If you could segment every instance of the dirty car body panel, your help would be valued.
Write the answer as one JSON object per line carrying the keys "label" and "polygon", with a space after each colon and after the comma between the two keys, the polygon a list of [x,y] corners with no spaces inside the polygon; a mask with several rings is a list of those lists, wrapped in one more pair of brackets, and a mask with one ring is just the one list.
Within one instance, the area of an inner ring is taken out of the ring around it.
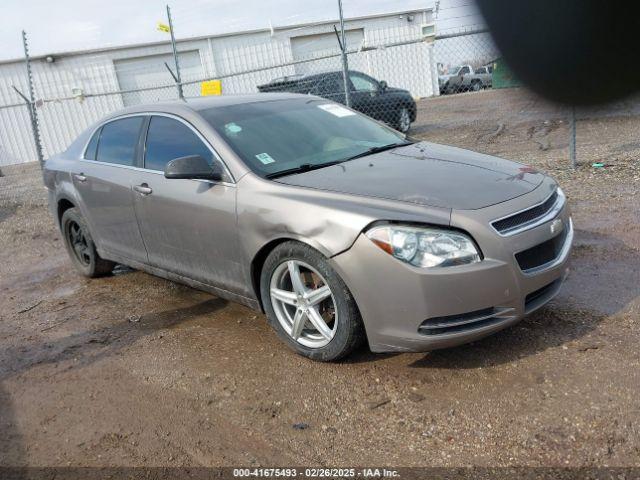
{"label": "dirty car body panel", "polygon": [[[336,123],[357,113],[334,110],[330,101],[306,95],[270,93],[138,106],[111,115],[81,134],[68,150],[47,160],[44,173],[52,213],[58,222],[64,206],[75,205],[85,217],[101,257],[199,288],[260,310],[263,304],[258,285],[261,261],[276,244],[292,239],[310,246],[322,254],[348,287],[358,305],[370,347],[374,351],[423,351],[466,343],[511,325],[554,298],[568,270],[573,228],[565,197],[551,178],[524,165],[456,148],[422,142],[403,144],[329,165],[307,166],[295,172],[274,175],[267,170],[279,162],[262,152],[252,166],[235,143],[244,133],[242,120],[287,109],[320,108],[335,116]],[[480,261],[437,268],[426,268],[400,261],[373,242],[367,232],[382,225],[435,229],[464,235],[475,245]],[[150,168],[149,125],[161,116],[186,126],[211,154],[211,160],[225,172],[219,181],[165,178],[161,169]],[[111,122],[130,117],[143,119],[130,165],[100,162],[100,144],[97,159],[86,159],[94,135]],[[329,154],[343,147],[341,140],[321,146]],[[234,110],[245,112],[232,122]],[[216,125],[216,114],[225,120]]]}

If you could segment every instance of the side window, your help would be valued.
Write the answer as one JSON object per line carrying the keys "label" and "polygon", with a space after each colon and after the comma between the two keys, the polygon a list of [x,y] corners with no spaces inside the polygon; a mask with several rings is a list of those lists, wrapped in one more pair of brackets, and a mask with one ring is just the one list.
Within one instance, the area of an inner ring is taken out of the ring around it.
{"label": "side window", "polygon": [[352,83],[355,91],[374,92],[378,91],[378,85],[373,80],[363,76],[356,74],[350,73],[349,76]]}
{"label": "side window", "polygon": [[310,93],[321,96],[335,94],[340,93],[344,93],[344,84],[341,76],[339,77],[335,75],[328,75],[321,79]]}
{"label": "side window", "polygon": [[159,116],[153,116],[150,122],[146,142],[145,161],[144,165],[147,169],[163,171],[167,162],[176,158],[193,155],[199,155],[206,159],[212,165],[215,157],[211,151],[190,128],[181,122],[167,117]]}
{"label": "side window", "polygon": [[465,66],[460,70],[459,75],[468,74],[470,73],[470,70],[468,66]]}
{"label": "side window", "polygon": [[102,127],[97,150],[96,160],[102,162],[131,166],[135,166],[135,154],[140,132],[144,119],[142,116],[136,116],[113,121],[106,124]]}
{"label": "side window", "polygon": [[84,158],[88,160],[96,160],[96,156],[97,152],[99,135],[100,137],[101,128],[99,128],[93,135],[88,144],[85,153]]}

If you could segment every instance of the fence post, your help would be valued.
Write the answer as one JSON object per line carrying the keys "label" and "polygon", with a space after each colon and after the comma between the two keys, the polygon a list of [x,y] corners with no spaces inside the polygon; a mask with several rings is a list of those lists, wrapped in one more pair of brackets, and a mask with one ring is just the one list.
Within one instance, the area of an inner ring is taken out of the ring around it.
{"label": "fence post", "polygon": [[168,21],[169,25],[171,40],[176,71],[175,76],[177,80],[176,83],[178,92],[178,96],[180,99],[184,99],[179,63],[174,32],[172,23],[172,19],[169,5],[167,3],[166,8]]}
{"label": "fence post", "polygon": [[348,74],[348,63],[346,51],[347,47],[344,26],[344,20],[343,15],[342,0],[338,0],[339,13],[341,36],[341,55],[342,59],[343,81],[345,93],[345,102],[348,107],[352,106],[351,105],[351,100],[349,87]]}
{"label": "fence post", "polygon": [[570,134],[569,143],[569,151],[571,163],[572,168],[576,168],[577,164],[576,145],[576,121],[575,108],[573,105],[570,110],[569,127],[569,136]]}
{"label": "fence post", "polygon": [[41,169],[43,168],[44,160],[40,136],[37,113],[35,106],[35,97],[33,79],[28,48],[27,36],[24,30],[22,32],[22,36],[26,67],[29,93],[29,100],[27,105],[29,113],[37,156]]}

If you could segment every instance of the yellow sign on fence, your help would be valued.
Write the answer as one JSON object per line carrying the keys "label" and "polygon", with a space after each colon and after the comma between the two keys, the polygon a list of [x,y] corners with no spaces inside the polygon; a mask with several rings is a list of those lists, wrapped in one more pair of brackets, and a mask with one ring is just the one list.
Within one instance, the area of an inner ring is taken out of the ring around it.
{"label": "yellow sign on fence", "polygon": [[209,81],[203,81],[201,84],[201,96],[205,96],[220,95],[222,94],[222,87],[221,80],[211,80]]}
{"label": "yellow sign on fence", "polygon": [[170,27],[167,25],[161,22],[158,22],[157,25],[157,30],[167,33],[170,33]]}

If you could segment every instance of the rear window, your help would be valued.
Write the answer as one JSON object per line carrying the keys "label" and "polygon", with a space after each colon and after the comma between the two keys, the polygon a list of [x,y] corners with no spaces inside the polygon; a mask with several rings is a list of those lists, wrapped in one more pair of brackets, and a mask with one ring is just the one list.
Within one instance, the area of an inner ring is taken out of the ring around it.
{"label": "rear window", "polygon": [[340,93],[344,94],[344,83],[342,77],[334,75],[324,77],[320,80],[311,92],[313,94],[322,96]]}
{"label": "rear window", "polygon": [[99,136],[102,129],[98,129],[94,134],[91,139],[86,149],[85,153],[84,158],[90,160],[96,160],[96,156]]}
{"label": "rear window", "polygon": [[135,166],[135,154],[140,132],[144,119],[141,115],[136,117],[130,117],[110,122],[103,126],[101,132],[97,150],[96,160],[102,162],[131,166]]}

